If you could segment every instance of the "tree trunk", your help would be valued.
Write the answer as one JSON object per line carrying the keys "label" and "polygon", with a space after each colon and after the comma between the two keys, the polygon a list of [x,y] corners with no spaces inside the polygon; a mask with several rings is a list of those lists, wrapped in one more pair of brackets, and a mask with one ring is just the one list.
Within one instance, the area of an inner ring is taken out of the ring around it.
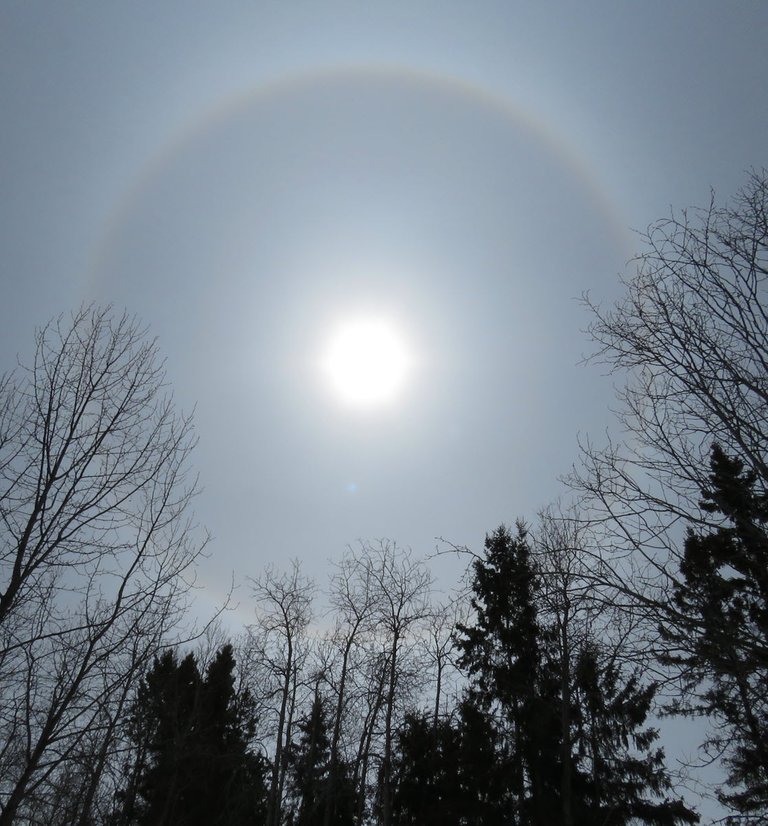
{"label": "tree trunk", "polygon": [[270,800],[267,819],[268,826],[279,826],[280,816],[280,786],[281,766],[283,754],[283,742],[290,688],[292,667],[292,643],[289,636],[288,641],[288,653],[284,680],[281,693],[281,701],[275,745],[275,751],[271,775]]}
{"label": "tree trunk", "polygon": [[382,826],[391,826],[392,812],[391,785],[392,737],[392,723],[397,676],[397,657],[399,642],[399,631],[397,628],[393,635],[392,647],[390,652],[389,681],[386,702],[384,757],[382,763],[382,780],[381,784],[382,802],[382,815],[381,820]]}
{"label": "tree trunk", "polygon": [[566,612],[562,624],[561,643],[562,647],[561,660],[561,760],[562,764],[561,785],[561,795],[563,826],[573,826],[572,779],[572,748],[570,732],[571,717],[570,670],[568,627],[568,616]]}

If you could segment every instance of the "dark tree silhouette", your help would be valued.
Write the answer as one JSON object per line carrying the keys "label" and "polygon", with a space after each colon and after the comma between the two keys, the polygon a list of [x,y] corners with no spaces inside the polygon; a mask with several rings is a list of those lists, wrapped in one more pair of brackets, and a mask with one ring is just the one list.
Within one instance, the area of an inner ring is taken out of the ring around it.
{"label": "dark tree silhouette", "polygon": [[527,822],[544,825],[553,822],[552,806],[559,798],[559,790],[551,786],[559,781],[559,724],[550,698],[557,688],[552,685],[544,649],[547,641],[538,621],[536,599],[539,584],[533,567],[526,529],[520,522],[514,536],[503,526],[486,538],[485,557],[474,562],[471,604],[476,617],[473,625],[458,624],[459,665],[466,670],[472,682],[470,695],[480,708],[493,713],[497,730],[503,734],[505,759],[509,761],[509,793],[513,796],[515,811]]}
{"label": "dark tree silhouette", "polygon": [[501,737],[490,714],[470,699],[464,699],[459,704],[454,717],[436,720],[427,713],[406,715],[398,733],[394,764],[394,823],[398,826],[442,826],[501,826],[516,821],[509,788],[509,762],[503,759]]}
{"label": "dark tree silhouette", "polygon": [[682,616],[675,625],[666,626],[663,633],[674,646],[665,659],[686,669],[686,695],[679,707],[688,713],[709,716],[718,726],[710,744],[726,754],[732,792],[723,794],[722,799],[746,817],[762,823],[768,816],[768,531],[768,495],[754,471],[746,469],[743,461],[728,456],[717,443],[712,449],[710,482],[703,491],[702,509],[725,520],[719,527],[708,531],[689,529],[681,569],[683,581],[675,587],[675,602]]}
{"label": "dark tree silhouette", "polygon": [[0,381],[0,785],[0,825],[28,817],[43,823],[61,809],[63,791],[69,796],[68,822],[87,824],[105,768],[113,761],[115,737],[124,706],[136,681],[184,611],[194,562],[204,544],[191,523],[190,502],[196,482],[189,478],[188,457],[194,442],[190,419],[176,415],[155,345],[133,318],[88,306],[68,319],[61,317],[38,332],[33,361]]}
{"label": "dark tree silhouette", "polygon": [[309,713],[297,723],[299,738],[291,744],[288,750],[289,780],[295,807],[289,822],[295,826],[323,826],[327,819],[333,826],[352,826],[355,807],[354,792],[347,766],[336,761],[334,782],[331,784],[331,727],[323,697],[316,688]]}
{"label": "dark tree silhouette", "polygon": [[426,715],[407,714],[398,731],[393,761],[393,825],[398,826],[442,826],[456,826],[463,822],[464,809],[461,792],[459,745],[459,733],[449,720],[435,720]]}
{"label": "dark tree silhouette", "polygon": [[672,785],[664,764],[664,750],[652,747],[658,737],[657,730],[649,726],[644,728],[657,687],[653,684],[642,686],[637,672],[625,678],[614,657],[601,657],[596,645],[590,644],[581,651],[576,668],[575,692],[576,696],[574,745],[577,762],[574,802],[574,820],[580,824],[602,823],[606,826],[628,826],[633,823],[657,824],[663,826],[698,822],[698,816],[671,793]]}
{"label": "dark tree silhouette", "polygon": [[[498,810],[488,812],[487,819],[536,826],[573,823],[582,826],[598,822],[611,826],[627,826],[631,823],[671,824],[696,823],[699,817],[671,794],[671,784],[660,749],[651,750],[658,733],[645,725],[657,687],[641,685],[636,674],[623,676],[615,648],[605,657],[596,642],[582,636],[580,655],[573,669],[565,665],[560,649],[562,634],[554,616],[543,611],[550,597],[541,586],[544,578],[559,572],[542,570],[533,561],[525,528],[520,523],[514,536],[503,526],[487,538],[485,557],[473,562],[472,603],[476,623],[457,626],[457,642],[461,653],[459,664],[467,669],[471,682],[462,710],[462,732],[458,773],[469,791],[468,776],[473,775],[480,784],[474,792],[477,803],[488,803],[488,793],[479,793],[497,778],[498,767],[503,767],[504,780],[493,789]],[[487,777],[483,778],[468,762],[472,757],[469,723],[487,733],[481,737],[495,746],[495,767],[489,764],[486,754],[476,752]],[[562,715],[563,702],[569,702],[568,715]],[[568,806],[563,805],[564,789],[568,794]],[[504,800],[509,800],[509,811],[503,812]],[[564,742],[569,750],[564,759]]]}
{"label": "dark tree silhouette", "polygon": [[510,791],[510,770],[515,764],[509,757],[508,745],[504,744],[504,736],[487,710],[479,706],[475,698],[471,696],[460,701],[458,726],[460,741],[459,751],[460,809],[467,826],[503,826],[520,822],[519,813],[515,807],[515,800]]}
{"label": "dark tree silhouette", "polygon": [[123,802],[118,822],[151,826],[181,826],[228,825],[263,823],[266,815],[265,760],[249,751],[248,742],[255,726],[249,693],[238,696],[234,690],[234,661],[231,645],[225,645],[211,662],[204,677],[200,674],[195,657],[190,653],[179,662],[172,650],[162,654],[141,682],[128,727],[135,748],[126,786],[120,796]]}

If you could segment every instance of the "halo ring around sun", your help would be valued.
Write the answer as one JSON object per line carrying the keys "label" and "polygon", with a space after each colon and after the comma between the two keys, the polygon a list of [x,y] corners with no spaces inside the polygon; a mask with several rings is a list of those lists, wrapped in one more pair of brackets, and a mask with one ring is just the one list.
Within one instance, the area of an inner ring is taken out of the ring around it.
{"label": "halo ring around sun", "polygon": [[250,108],[280,97],[297,93],[316,86],[320,88],[340,80],[353,79],[361,82],[383,80],[454,95],[458,103],[470,102],[502,115],[518,127],[529,133],[580,180],[591,201],[602,215],[609,231],[627,252],[627,259],[631,253],[630,237],[617,207],[585,160],[556,132],[529,110],[518,106],[501,96],[459,78],[415,68],[392,65],[363,64],[324,68],[279,77],[218,102],[180,130],[138,170],[131,184],[109,212],[94,248],[86,278],[86,286],[93,290],[109,260],[112,248],[119,238],[121,229],[145,193],[185,147]]}
{"label": "halo ring around sun", "polygon": [[[437,93],[456,101],[458,107],[473,106],[479,116],[485,113],[509,124],[510,130],[523,132],[537,143],[554,167],[568,171],[601,221],[601,228],[629,257],[630,245],[618,210],[589,166],[564,139],[530,112],[517,107],[510,101],[458,79],[400,67],[358,66],[304,73],[270,82],[217,103],[178,132],[138,170],[131,183],[106,216],[103,228],[95,244],[87,277],[91,292],[112,276],[114,263],[119,257],[124,237],[130,230],[130,223],[154,188],[174,166],[177,158],[244,114],[259,113],[276,100],[351,79],[364,86],[368,80],[384,81],[428,94]],[[388,403],[395,399],[409,381],[425,396],[423,344],[417,318],[405,318],[416,323],[405,325],[400,347],[402,351],[392,359],[377,354],[376,346],[372,344],[367,360],[332,355],[331,330],[326,326],[327,337],[316,342],[322,351],[323,340],[328,342],[322,369],[341,399],[357,409]],[[386,380],[373,386],[365,385],[366,365],[373,363]],[[342,327],[358,318],[359,307],[349,304],[350,314],[336,318]],[[420,381],[413,381],[413,352],[410,347],[415,343]],[[344,376],[353,376],[358,390],[350,389]],[[473,281],[467,293],[483,285]],[[372,302],[363,302],[363,318]],[[216,285],[222,292],[228,286],[225,281]],[[210,310],[207,304],[200,311],[202,317]],[[300,403],[308,407],[305,392]],[[220,371],[223,359],[214,368]],[[258,403],[265,405],[266,394]]]}

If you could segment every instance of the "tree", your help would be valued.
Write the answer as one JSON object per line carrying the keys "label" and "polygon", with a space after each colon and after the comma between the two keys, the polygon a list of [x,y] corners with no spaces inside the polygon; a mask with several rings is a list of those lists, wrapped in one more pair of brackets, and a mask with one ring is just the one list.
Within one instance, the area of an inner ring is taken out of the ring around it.
{"label": "tree", "polygon": [[501,737],[491,715],[469,697],[459,702],[452,716],[435,721],[431,714],[407,714],[398,731],[394,762],[393,823],[397,826],[460,826],[502,826],[515,821],[509,787],[508,763],[502,759]]}
{"label": "tree", "polygon": [[503,526],[486,538],[484,558],[474,560],[471,605],[476,618],[473,625],[457,624],[457,643],[461,653],[458,662],[472,681],[470,695],[481,709],[492,713],[503,747],[501,758],[508,764],[510,793],[517,822],[544,824],[555,822],[554,806],[559,798],[559,790],[552,785],[558,780],[559,726],[555,705],[550,700],[555,690],[543,648],[549,643],[538,621],[537,595],[540,585],[532,562],[526,527],[518,523],[516,535]]}
{"label": "tree", "polygon": [[561,774],[560,790],[563,826],[574,826],[574,785],[577,780],[577,772],[573,752],[573,725],[576,664],[579,649],[588,643],[598,623],[606,614],[605,607],[596,604],[583,548],[584,528],[575,512],[564,513],[550,507],[540,514],[539,525],[534,538],[534,555],[541,582],[539,598],[540,608],[547,618],[551,630],[553,665],[559,676],[559,706],[561,739],[560,750]]}
{"label": "tree", "polygon": [[675,601],[683,619],[663,629],[664,636],[672,645],[665,660],[686,670],[685,693],[678,708],[689,714],[710,716],[719,728],[708,744],[725,755],[730,770],[728,781],[733,790],[721,798],[746,817],[761,823],[768,811],[768,493],[755,490],[758,475],[740,460],[727,455],[717,443],[712,448],[710,481],[703,492],[702,510],[722,517],[724,522],[712,531],[688,530],[681,567],[683,581],[675,587]]}
{"label": "tree", "polygon": [[409,637],[429,614],[429,603],[432,581],[431,576],[421,561],[413,558],[411,551],[388,542],[381,542],[376,545],[365,546],[361,561],[371,581],[374,597],[373,619],[383,636],[384,678],[380,684],[383,693],[379,695],[384,711],[383,747],[379,772],[379,794],[382,826],[390,826],[392,817],[392,765],[396,704],[403,685],[404,663]]}
{"label": "tree", "polygon": [[355,807],[354,790],[347,766],[341,763],[335,765],[336,777],[332,779],[330,724],[326,711],[326,704],[317,684],[309,712],[298,723],[299,739],[289,746],[288,760],[295,810],[290,821],[294,826],[323,826],[327,819],[333,826],[351,826]]}
{"label": "tree", "polygon": [[279,826],[282,811],[288,753],[296,710],[301,671],[307,654],[306,631],[311,618],[314,583],[302,575],[300,564],[294,560],[289,571],[280,573],[269,568],[260,579],[252,580],[253,593],[257,601],[258,624],[249,629],[251,645],[258,650],[258,656],[267,669],[277,707],[275,711],[274,750],[270,786],[270,799],[267,826]]}
{"label": "tree", "polygon": [[664,764],[664,751],[652,748],[658,737],[657,729],[645,726],[657,688],[653,683],[642,685],[638,671],[627,676],[623,674],[615,656],[606,656],[595,642],[588,642],[579,653],[574,684],[576,729],[573,739],[576,764],[574,806],[575,822],[587,825],[598,822],[610,826],[628,826],[633,822],[669,826],[698,823],[699,818],[681,799],[668,796],[672,785]]}
{"label": "tree", "polygon": [[[459,664],[468,670],[471,686],[461,710],[466,732],[462,737],[460,777],[471,777],[468,722],[495,733],[483,739],[496,743],[496,763],[507,775],[493,794],[497,804],[509,800],[508,811],[494,811],[486,818],[521,824],[589,824],[597,822],[612,826],[627,826],[631,823],[668,824],[697,823],[698,817],[679,800],[668,796],[671,785],[661,750],[650,751],[658,733],[644,726],[657,686],[643,686],[635,672],[626,677],[619,665],[621,650],[597,643],[587,628],[574,635],[582,600],[577,583],[578,566],[566,556],[575,549],[561,548],[558,554],[552,525],[544,523],[549,554],[533,558],[526,529],[520,523],[515,536],[502,526],[487,538],[485,557],[474,561],[471,604],[476,618],[473,625],[458,624]],[[486,771],[474,774],[478,803],[488,796],[480,792],[497,771],[482,752],[477,752]]]}
{"label": "tree", "polygon": [[207,668],[201,687],[198,738],[201,757],[201,780],[199,792],[202,799],[195,816],[200,824],[227,826],[251,826],[255,823],[264,823],[266,812],[266,786],[265,781],[268,765],[265,758],[249,749],[256,727],[252,698],[249,690],[239,693],[235,690],[235,663],[232,645],[227,643],[218,652]]}
{"label": "tree", "polygon": [[[43,820],[46,807],[54,806],[63,778],[82,777],[79,799],[92,802],[102,772],[111,755],[119,711],[141,671],[182,615],[195,561],[204,544],[193,523],[190,508],[196,481],[189,476],[188,459],[194,443],[191,419],[176,414],[155,344],[133,318],[88,306],[67,319],[60,317],[37,333],[34,359],[0,382],[0,824],[12,823],[33,808]],[[95,760],[87,771],[81,771],[84,744]],[[80,808],[73,821],[87,823],[90,814]]]}
{"label": "tree", "polygon": [[[710,452],[716,443],[726,456],[738,457],[747,472],[754,474],[753,488],[758,497],[768,490],[768,312],[766,286],[768,275],[768,171],[751,172],[746,184],[729,204],[718,206],[713,196],[707,209],[685,211],[653,224],[643,237],[647,248],[638,258],[633,276],[625,282],[625,298],[606,309],[586,299],[594,317],[590,330],[598,348],[594,358],[622,376],[626,382],[620,394],[619,423],[625,436],[601,449],[585,443],[582,463],[569,480],[582,495],[595,532],[593,571],[606,598],[621,606],[638,621],[634,643],[685,683],[685,658],[665,657],[670,634],[680,639],[690,630],[691,612],[675,598],[686,590],[686,526],[702,536],[717,531],[723,514],[699,506],[701,491],[710,487]],[[665,627],[666,640],[659,635],[659,626]]]}
{"label": "tree", "polygon": [[129,722],[134,758],[128,774],[128,781],[120,796],[123,802],[120,823],[131,824],[197,826],[263,823],[266,812],[265,762],[247,748],[255,725],[249,693],[237,695],[234,689],[234,661],[231,645],[226,644],[219,650],[202,676],[195,657],[190,652],[180,662],[173,651],[167,651],[157,659],[139,686]]}
{"label": "tree", "polygon": [[[346,767],[341,754],[342,730],[349,706],[350,683],[354,680],[354,665],[360,670],[361,662],[355,663],[355,653],[364,652],[364,641],[374,630],[373,613],[375,602],[375,595],[370,568],[364,564],[363,556],[348,550],[336,566],[330,582],[329,601],[336,614],[336,622],[332,640],[338,652],[338,673],[335,683],[330,672],[326,676],[336,696],[332,727],[329,762],[328,792],[323,825],[330,826],[338,816],[339,803],[344,797],[337,794],[337,788],[343,785]],[[359,777],[360,761],[356,761],[355,775]]]}
{"label": "tree", "polygon": [[[605,532],[601,546],[618,550],[603,563],[620,590],[635,597],[635,607],[645,602],[654,614],[668,602],[672,585],[679,579],[679,562],[682,557],[679,521],[707,524],[698,506],[700,491],[707,483],[709,451],[715,441],[729,454],[740,456],[764,487],[768,481],[768,310],[765,299],[768,271],[768,171],[755,172],[730,204],[719,208],[713,197],[708,208],[684,211],[653,224],[643,236],[647,249],[636,258],[634,275],[625,281],[626,297],[607,309],[584,297],[593,317],[589,331],[598,348],[591,358],[626,379],[620,394],[619,423],[627,437],[602,449],[584,444],[583,464],[571,478]],[[620,551],[626,555],[623,565],[615,562]]]}
{"label": "tree", "polygon": [[379,648],[379,641],[373,639],[366,647],[360,666],[361,678],[357,694],[358,703],[362,710],[362,719],[358,721],[358,730],[357,747],[353,767],[353,777],[357,800],[356,823],[364,823],[366,807],[369,798],[368,777],[371,757],[376,754],[377,740],[376,736],[380,731],[380,719],[388,682],[389,674],[387,653]]}
{"label": "tree", "polygon": [[460,734],[449,720],[435,720],[428,715],[407,714],[398,730],[393,762],[393,825],[398,826],[458,826],[464,813],[459,772],[460,761],[459,752]]}
{"label": "tree", "polygon": [[477,697],[470,694],[459,703],[458,725],[459,733],[459,810],[468,826],[506,826],[520,822],[509,769],[515,767],[514,760],[510,760],[509,749],[504,730],[499,728],[491,713],[477,702]]}
{"label": "tree", "polygon": [[170,649],[156,659],[152,667],[140,684],[132,712],[129,730],[137,747],[136,763],[133,768],[125,815],[127,823],[168,823],[175,819],[185,821],[194,809],[194,793],[197,779],[190,765],[199,756],[193,753],[193,745],[190,741],[196,724],[201,678],[194,656],[190,653],[179,662],[174,652]]}
{"label": "tree", "polygon": [[462,619],[461,612],[463,606],[456,597],[446,602],[434,605],[426,619],[422,647],[425,663],[434,675],[434,700],[432,708],[432,720],[436,728],[446,701],[446,696],[454,688],[448,678],[455,678],[457,673],[454,664],[455,645],[454,632],[456,624]]}
{"label": "tree", "polygon": [[327,806],[330,743],[328,735],[328,722],[322,698],[317,685],[309,713],[297,723],[299,739],[288,746],[287,757],[293,790],[293,796],[296,802],[295,811],[290,823],[296,826],[321,826]]}
{"label": "tree", "polygon": [[697,504],[698,493],[707,474],[709,446],[716,440],[724,450],[740,456],[761,479],[768,479],[765,424],[768,417],[768,314],[765,289],[768,276],[768,170],[753,172],[730,206],[718,207],[713,198],[708,209],[685,211],[654,224],[643,237],[649,249],[637,258],[635,276],[625,283],[627,294],[621,302],[607,311],[586,299],[595,316],[589,331],[599,347],[595,357],[613,369],[631,370],[631,381],[622,394],[623,409],[622,420],[634,438],[636,448],[626,456],[634,456],[653,478],[667,483],[683,500],[680,507]]}

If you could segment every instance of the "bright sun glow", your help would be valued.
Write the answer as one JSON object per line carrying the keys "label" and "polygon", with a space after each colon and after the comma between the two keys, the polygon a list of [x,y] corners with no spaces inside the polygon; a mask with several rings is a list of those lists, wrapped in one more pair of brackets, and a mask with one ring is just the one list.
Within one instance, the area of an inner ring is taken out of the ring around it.
{"label": "bright sun glow", "polygon": [[337,329],[330,341],[323,360],[323,367],[334,389],[345,403],[360,407],[369,407],[387,403],[395,399],[405,380],[409,365],[408,354],[402,338],[393,326],[384,321],[376,319],[361,319],[346,323]]}

